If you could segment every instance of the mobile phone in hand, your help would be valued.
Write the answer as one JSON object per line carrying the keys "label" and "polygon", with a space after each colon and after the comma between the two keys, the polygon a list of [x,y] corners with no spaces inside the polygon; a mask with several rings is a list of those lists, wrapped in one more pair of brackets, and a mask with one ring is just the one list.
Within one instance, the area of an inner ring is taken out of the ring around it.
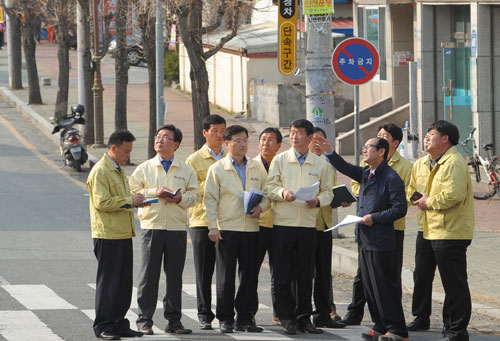
{"label": "mobile phone in hand", "polygon": [[410,198],[410,201],[413,202],[420,199],[423,195],[419,192],[415,191]]}

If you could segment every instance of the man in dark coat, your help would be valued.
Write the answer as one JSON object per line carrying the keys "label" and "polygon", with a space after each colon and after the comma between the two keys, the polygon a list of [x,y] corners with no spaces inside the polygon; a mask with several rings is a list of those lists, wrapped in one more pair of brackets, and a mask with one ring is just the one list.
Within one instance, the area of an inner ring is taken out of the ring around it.
{"label": "man in dark coat", "polygon": [[336,153],[326,139],[317,136],[317,141],[323,145],[330,163],[339,171],[360,183],[358,216],[363,219],[356,227],[356,236],[359,247],[359,265],[362,275],[365,294],[372,319],[374,323],[373,330],[362,334],[362,339],[383,341],[394,340],[404,340],[408,338],[404,315],[401,302],[401,294],[394,271],[395,252],[394,221],[406,215],[407,207],[404,184],[399,176],[387,163],[387,157],[389,150],[388,142],[382,138],[370,138],[362,148],[363,161],[368,165],[362,168],[348,163]]}

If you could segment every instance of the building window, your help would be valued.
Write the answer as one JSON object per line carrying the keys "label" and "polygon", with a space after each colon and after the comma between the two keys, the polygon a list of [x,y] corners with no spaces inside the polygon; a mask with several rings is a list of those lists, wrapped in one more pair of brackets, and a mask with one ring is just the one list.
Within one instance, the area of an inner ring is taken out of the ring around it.
{"label": "building window", "polygon": [[380,65],[377,73],[379,80],[387,80],[386,50],[385,29],[385,7],[360,7],[357,8],[357,14],[358,36],[366,39],[372,43],[378,50],[380,57]]}

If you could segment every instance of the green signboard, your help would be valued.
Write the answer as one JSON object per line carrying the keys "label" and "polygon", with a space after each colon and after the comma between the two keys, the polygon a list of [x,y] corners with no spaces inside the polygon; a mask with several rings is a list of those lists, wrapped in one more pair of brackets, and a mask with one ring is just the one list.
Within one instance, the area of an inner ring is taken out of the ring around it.
{"label": "green signboard", "polygon": [[304,14],[307,15],[315,15],[330,14],[334,13],[334,11],[333,0],[303,0]]}

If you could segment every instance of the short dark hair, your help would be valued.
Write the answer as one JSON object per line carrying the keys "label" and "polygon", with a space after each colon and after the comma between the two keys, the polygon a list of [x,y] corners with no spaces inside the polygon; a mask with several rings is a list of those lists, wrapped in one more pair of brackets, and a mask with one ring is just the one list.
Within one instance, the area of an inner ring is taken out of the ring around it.
{"label": "short dark hair", "polygon": [[438,131],[441,136],[448,136],[448,140],[453,146],[458,144],[459,139],[460,135],[457,126],[452,123],[448,121],[442,120],[438,120],[431,124],[427,131],[429,132],[430,131],[434,129]]}
{"label": "short dark hair", "polygon": [[305,119],[298,119],[291,122],[290,127],[300,128],[304,128],[306,130],[306,134],[308,135],[312,135],[314,132],[314,128],[313,124],[309,121]]}
{"label": "short dark hair", "polygon": [[207,131],[209,130],[211,125],[215,125],[222,124],[226,125],[226,121],[225,120],[222,116],[215,114],[214,114],[207,116],[203,121],[203,129]]}
{"label": "short dark hair", "polygon": [[267,127],[261,132],[259,136],[259,141],[260,139],[264,133],[273,133],[275,134],[277,139],[277,143],[282,143],[282,138],[283,138],[281,133],[279,129],[274,127]]}
{"label": "short dark hair", "polygon": [[318,127],[314,127],[314,133],[319,132],[321,132],[325,138],[327,138],[327,134],[326,133],[322,128]]}
{"label": "short dark hair", "polygon": [[393,140],[397,140],[397,141],[401,142],[403,138],[403,133],[401,128],[396,125],[392,123],[387,123],[389,124],[385,124],[379,127],[378,130],[379,132],[382,128],[383,129],[388,132],[391,136]]}
{"label": "short dark hair", "polygon": [[224,133],[224,138],[223,136],[224,141],[230,141],[233,135],[240,134],[238,133],[244,132],[248,138],[248,130],[244,127],[240,125],[233,125],[228,127],[227,127]]}
{"label": "short dark hair", "polygon": [[174,141],[179,143],[178,147],[176,149],[179,147],[182,141],[183,137],[182,131],[171,124],[166,124],[168,125],[164,125],[157,129],[156,134],[154,135],[156,135],[162,130],[168,130],[174,133]]}
{"label": "short dark hair", "polygon": [[388,160],[387,159],[389,151],[389,145],[388,141],[383,138],[376,137],[377,141],[377,143],[375,147],[378,151],[379,150],[382,148],[384,148],[385,149],[384,154],[384,160]]}
{"label": "short dark hair", "polygon": [[119,130],[112,133],[109,138],[107,146],[109,150],[110,149],[112,145],[117,145],[115,146],[119,147],[125,142],[132,142],[136,140],[134,136],[130,131],[126,130]]}

